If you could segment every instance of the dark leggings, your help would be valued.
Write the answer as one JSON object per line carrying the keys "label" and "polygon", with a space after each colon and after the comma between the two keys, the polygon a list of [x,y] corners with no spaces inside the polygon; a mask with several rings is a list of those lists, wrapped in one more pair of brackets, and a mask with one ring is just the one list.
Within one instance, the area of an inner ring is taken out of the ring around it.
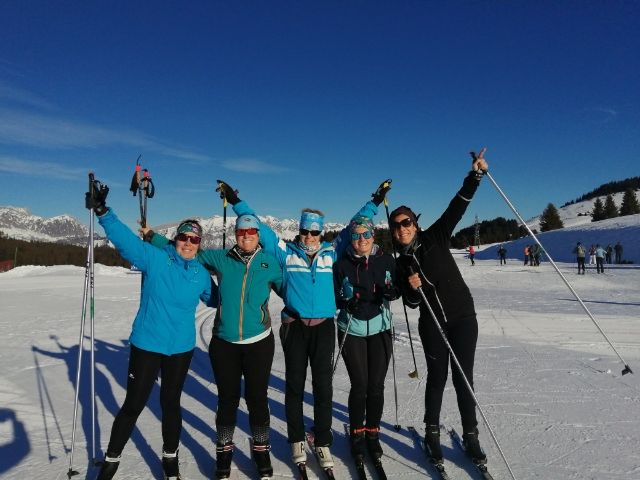
{"label": "dark leggings", "polygon": [[161,375],[160,400],[162,412],[162,426],[163,450],[167,452],[175,452],[178,447],[182,424],[182,414],[180,404],[180,397],[194,350],[178,354],[168,355],[142,350],[131,344],[129,362],[126,398],[113,423],[107,452],[109,456],[119,456],[130,437],[138,417],[144,408],[160,371]]}
{"label": "dark leggings", "polygon": [[251,428],[269,426],[270,415],[268,405],[268,385],[275,348],[274,336],[272,331],[269,336],[254,343],[242,344],[231,343],[214,336],[211,340],[209,348],[209,354],[214,375],[218,390],[218,404],[216,418],[216,425],[219,431],[221,427],[231,427],[236,425],[238,408],[241,396],[241,381],[243,376],[245,381],[245,391],[244,396],[249,413],[249,420]]}
{"label": "dark leggings", "polygon": [[[443,394],[447,380],[450,354],[430,315],[427,319],[421,315],[419,322],[419,333],[425,352],[427,367],[427,379],[425,395],[425,413],[424,422],[428,425],[439,425]],[[473,389],[473,372],[475,352],[478,334],[477,318],[474,316],[461,319],[450,319],[443,327],[449,342],[461,366],[468,381]],[[475,402],[456,365],[452,365],[452,378],[464,432],[472,431],[477,425]]]}
{"label": "dark leggings", "polygon": [[[350,427],[354,429],[364,427],[366,419],[366,427],[379,427],[384,405],[384,383],[392,351],[391,331],[389,330],[371,336],[363,337],[347,335],[342,352],[342,356],[349,375],[351,386],[348,403]],[[345,336],[344,332],[338,331],[338,339],[341,343]]]}
{"label": "dark leggings", "polygon": [[582,269],[583,274],[585,270],[585,258],[583,257],[577,257],[578,268],[578,272],[579,274]]}

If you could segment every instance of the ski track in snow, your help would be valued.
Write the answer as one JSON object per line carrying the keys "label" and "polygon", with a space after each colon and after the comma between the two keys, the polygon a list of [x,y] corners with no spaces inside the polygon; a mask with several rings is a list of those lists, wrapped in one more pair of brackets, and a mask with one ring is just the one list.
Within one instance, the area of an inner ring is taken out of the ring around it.
{"label": "ski track in snow", "polygon": [[[572,264],[559,264],[596,319],[636,374],[621,376],[622,364],[550,265],[533,268],[514,263],[501,267],[493,260],[479,260],[474,268],[460,255],[457,262],[474,295],[480,328],[476,357],[475,384],[477,397],[518,479],[640,479],[640,271],[633,268],[616,270],[612,275],[575,275]],[[3,368],[0,378],[0,479],[67,479],[84,269],[76,267],[22,267],[0,275],[0,325],[5,333],[5,346],[0,352]],[[123,269],[96,266],[96,353],[97,457],[103,456],[113,418],[124,398],[130,325],[137,309],[140,277]],[[399,433],[392,429],[396,421],[392,368],[387,377],[382,431],[385,469],[389,478],[430,478],[432,473],[405,426],[412,425],[423,433],[425,357],[418,335],[417,310],[407,309],[419,378],[408,378],[413,364],[402,304],[394,301],[396,371]],[[215,310],[201,306],[196,313],[197,347],[183,394],[184,424],[180,454],[182,472],[187,480],[211,478],[214,462],[216,386],[212,376],[207,350]],[[160,453],[162,445],[157,385],[125,451],[117,479],[161,479]],[[296,470],[289,461],[284,410],[284,360],[278,341],[269,389],[275,478],[295,478]],[[347,407],[349,380],[341,359],[334,380],[334,451],[337,478],[352,478],[355,474],[341,424],[348,421]],[[73,466],[81,473],[75,479],[93,479],[98,471],[88,462],[92,454],[88,364],[88,354],[84,361]],[[232,479],[257,478],[249,452],[247,411],[243,400],[239,410]],[[441,435],[447,470],[454,479],[478,479],[479,475],[446,435]],[[481,442],[489,457],[489,469],[497,480],[511,478],[484,424],[480,420]],[[443,401],[442,422],[460,430],[454,390],[449,380]],[[312,387],[309,373],[305,405],[306,425],[312,426]],[[277,331],[282,300],[273,297],[270,310]],[[309,478],[323,478],[309,451]]]}

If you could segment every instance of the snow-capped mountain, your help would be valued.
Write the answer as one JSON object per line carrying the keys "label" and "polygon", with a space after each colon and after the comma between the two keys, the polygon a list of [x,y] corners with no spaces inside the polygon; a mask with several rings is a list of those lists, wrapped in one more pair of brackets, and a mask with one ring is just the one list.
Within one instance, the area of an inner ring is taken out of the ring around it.
{"label": "snow-capped mountain", "polygon": [[23,240],[32,241],[57,242],[70,244],[85,245],[87,241],[88,227],[75,218],[68,215],[61,215],[49,218],[44,218],[33,214],[25,208],[10,206],[0,206],[0,230],[9,237]]}

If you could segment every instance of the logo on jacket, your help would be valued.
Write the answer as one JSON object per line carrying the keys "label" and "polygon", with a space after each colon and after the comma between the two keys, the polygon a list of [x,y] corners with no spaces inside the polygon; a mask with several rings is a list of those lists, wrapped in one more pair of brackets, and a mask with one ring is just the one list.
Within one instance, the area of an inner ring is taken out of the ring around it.
{"label": "logo on jacket", "polygon": [[269,264],[266,262],[262,262],[261,265],[261,267],[266,269],[269,268]]}

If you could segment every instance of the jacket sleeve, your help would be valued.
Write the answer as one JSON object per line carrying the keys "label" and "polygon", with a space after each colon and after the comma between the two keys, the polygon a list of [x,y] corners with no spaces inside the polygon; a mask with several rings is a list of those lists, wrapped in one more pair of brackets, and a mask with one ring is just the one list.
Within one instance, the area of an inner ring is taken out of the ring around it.
{"label": "jacket sleeve", "polygon": [[213,280],[209,274],[209,280],[205,289],[200,296],[200,298],[205,305],[209,307],[216,308],[219,306],[219,293],[217,284]]}
{"label": "jacket sleeve", "polygon": [[430,234],[438,244],[448,246],[454,229],[461,219],[465,212],[479,185],[479,181],[476,177],[476,173],[472,171],[465,178],[461,188],[450,202],[447,208],[438,220],[426,230],[423,234]]}
{"label": "jacket sleeve", "polygon": [[421,298],[419,292],[412,288],[408,281],[409,271],[407,266],[411,263],[410,259],[400,256],[396,262],[396,281],[402,295],[403,303],[411,308],[415,308],[420,304]]}
{"label": "jacket sleeve", "polygon": [[99,224],[103,227],[108,238],[114,245],[120,254],[128,261],[144,272],[148,271],[151,261],[154,256],[160,256],[165,255],[162,251],[151,246],[142,241],[136,234],[123,223],[119,219],[110,207],[104,215],[98,217]]}
{"label": "jacket sleeve", "polygon": [[227,254],[227,250],[219,249],[207,249],[199,252],[198,255],[198,259],[203,265],[212,269],[216,272],[221,272],[222,258]]}
{"label": "jacket sleeve", "polygon": [[[260,222],[260,243],[265,251],[266,252],[276,257],[282,266],[286,260],[286,242],[280,239],[277,235],[269,226],[262,222]],[[234,212],[239,216],[242,215],[252,215],[257,216],[254,210],[243,200],[242,200],[232,207]]]}
{"label": "jacket sleeve", "polygon": [[[336,257],[339,258],[350,244],[349,233],[349,227],[347,226],[341,230],[337,237],[333,241],[333,245],[336,252]],[[352,217],[352,219],[359,216],[363,216],[372,219],[378,212],[378,207],[371,201],[367,201],[363,207]]]}

